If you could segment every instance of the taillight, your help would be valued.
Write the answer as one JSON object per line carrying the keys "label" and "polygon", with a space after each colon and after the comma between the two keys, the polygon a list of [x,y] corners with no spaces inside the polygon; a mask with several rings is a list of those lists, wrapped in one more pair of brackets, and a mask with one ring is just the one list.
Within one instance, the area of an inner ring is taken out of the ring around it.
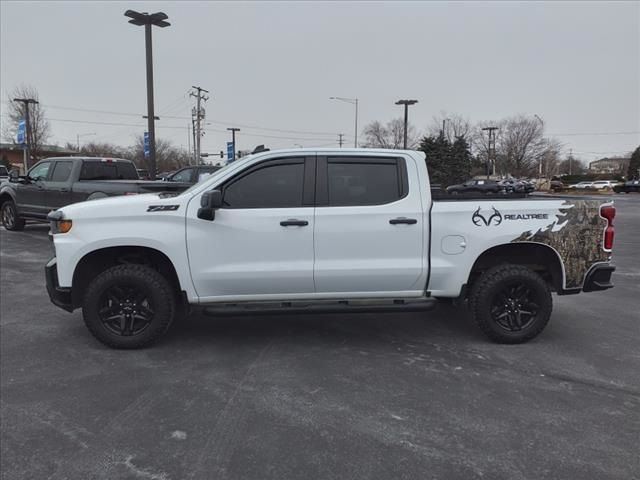
{"label": "taillight", "polygon": [[613,221],[615,217],[615,209],[614,205],[605,205],[600,208],[600,215],[607,220],[607,225],[604,231],[603,244],[603,248],[607,251],[611,251],[613,245],[614,235],[614,228]]}

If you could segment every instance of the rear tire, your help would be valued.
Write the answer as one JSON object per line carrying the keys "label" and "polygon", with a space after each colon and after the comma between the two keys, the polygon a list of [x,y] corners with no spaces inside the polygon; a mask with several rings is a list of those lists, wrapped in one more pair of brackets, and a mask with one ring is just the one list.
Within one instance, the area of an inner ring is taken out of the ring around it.
{"label": "rear tire", "polygon": [[134,264],[125,264],[112,267],[101,273],[91,281],[84,295],[82,310],[85,324],[95,338],[109,347],[119,349],[135,349],[145,347],[154,343],[167,331],[175,315],[176,308],[174,292],[166,278],[149,266]]}
{"label": "rear tire", "polygon": [[543,331],[549,321],[552,310],[551,292],[548,284],[540,275],[528,268],[520,265],[503,264],[492,268],[483,273],[475,282],[470,295],[469,304],[474,318],[480,328],[488,338],[497,343],[514,344],[526,342],[534,338]]}
{"label": "rear tire", "polygon": [[13,231],[23,231],[25,224],[25,220],[19,217],[15,203],[11,200],[6,200],[2,205],[0,211],[0,215],[2,224],[6,230]]}

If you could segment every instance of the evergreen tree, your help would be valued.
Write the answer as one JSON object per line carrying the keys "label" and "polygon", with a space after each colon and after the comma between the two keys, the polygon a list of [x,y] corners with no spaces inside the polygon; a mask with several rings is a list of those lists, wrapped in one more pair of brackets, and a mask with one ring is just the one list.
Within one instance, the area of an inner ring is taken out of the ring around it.
{"label": "evergreen tree", "polygon": [[472,159],[467,142],[463,137],[458,137],[452,145],[442,134],[436,137],[432,136],[426,136],[421,140],[419,150],[425,152],[427,165],[432,184],[439,184],[444,188],[450,185],[463,182],[469,178],[472,164]]}
{"label": "evergreen tree", "polygon": [[630,160],[629,165],[627,172],[627,179],[631,179],[640,178],[640,146],[635,149],[632,155]]}

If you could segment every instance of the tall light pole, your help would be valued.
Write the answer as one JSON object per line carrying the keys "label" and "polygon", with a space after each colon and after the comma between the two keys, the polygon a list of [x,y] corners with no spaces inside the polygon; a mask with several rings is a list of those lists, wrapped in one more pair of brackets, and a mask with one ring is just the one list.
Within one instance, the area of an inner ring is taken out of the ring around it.
{"label": "tall light pole", "polygon": [[357,148],[358,144],[357,140],[358,136],[358,102],[359,102],[358,98],[334,97],[333,96],[328,99],[336,100],[348,103],[355,105],[355,120],[354,143],[354,148]]}
{"label": "tall light pole", "polygon": [[495,175],[495,132],[499,128],[494,126],[490,126],[481,129],[484,131],[488,131],[489,138],[488,140],[487,163],[487,169],[486,173],[489,180],[490,177],[490,170],[491,164],[493,167],[493,174]]}
{"label": "tall light pole", "polygon": [[[540,123],[542,127],[544,134],[544,121],[536,114],[534,114],[534,116]],[[542,178],[542,158],[541,156],[539,163],[539,178]]]}
{"label": "tall light pole", "polygon": [[451,119],[447,118],[443,118],[442,123],[442,134],[443,140],[445,137],[446,125],[446,121]]}
{"label": "tall light pole", "polygon": [[394,103],[397,105],[404,105],[404,136],[403,147],[406,151],[407,147],[407,143],[408,121],[408,106],[418,103],[418,100],[399,100]]}
{"label": "tall light pole", "polygon": [[155,180],[156,174],[156,156],[155,133],[154,98],[153,87],[153,72],[152,49],[152,25],[164,28],[171,24],[167,22],[168,16],[162,12],[158,12],[151,14],[145,13],[141,13],[131,10],[127,10],[124,15],[130,18],[129,23],[139,26],[145,26],[146,73],[147,87],[147,109],[149,141],[149,158],[150,162],[149,175],[152,180]]}
{"label": "tall light pole", "polygon": [[77,139],[77,151],[80,152],[80,138],[86,136],[92,136],[97,134],[94,132],[90,133],[78,134],[76,135]]}

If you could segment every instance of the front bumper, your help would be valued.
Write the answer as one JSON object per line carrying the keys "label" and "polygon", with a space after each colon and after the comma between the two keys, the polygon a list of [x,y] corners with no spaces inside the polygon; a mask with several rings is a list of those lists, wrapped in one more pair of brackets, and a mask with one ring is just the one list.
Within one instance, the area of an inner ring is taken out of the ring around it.
{"label": "front bumper", "polygon": [[55,305],[69,312],[73,312],[74,308],[73,308],[71,288],[66,288],[60,287],[58,283],[57,266],[57,261],[55,256],[46,264],[45,268],[46,288],[51,301]]}
{"label": "front bumper", "polygon": [[611,275],[615,270],[615,266],[611,264],[597,264],[587,273],[583,288],[583,292],[599,291],[608,289],[614,286],[611,281]]}

